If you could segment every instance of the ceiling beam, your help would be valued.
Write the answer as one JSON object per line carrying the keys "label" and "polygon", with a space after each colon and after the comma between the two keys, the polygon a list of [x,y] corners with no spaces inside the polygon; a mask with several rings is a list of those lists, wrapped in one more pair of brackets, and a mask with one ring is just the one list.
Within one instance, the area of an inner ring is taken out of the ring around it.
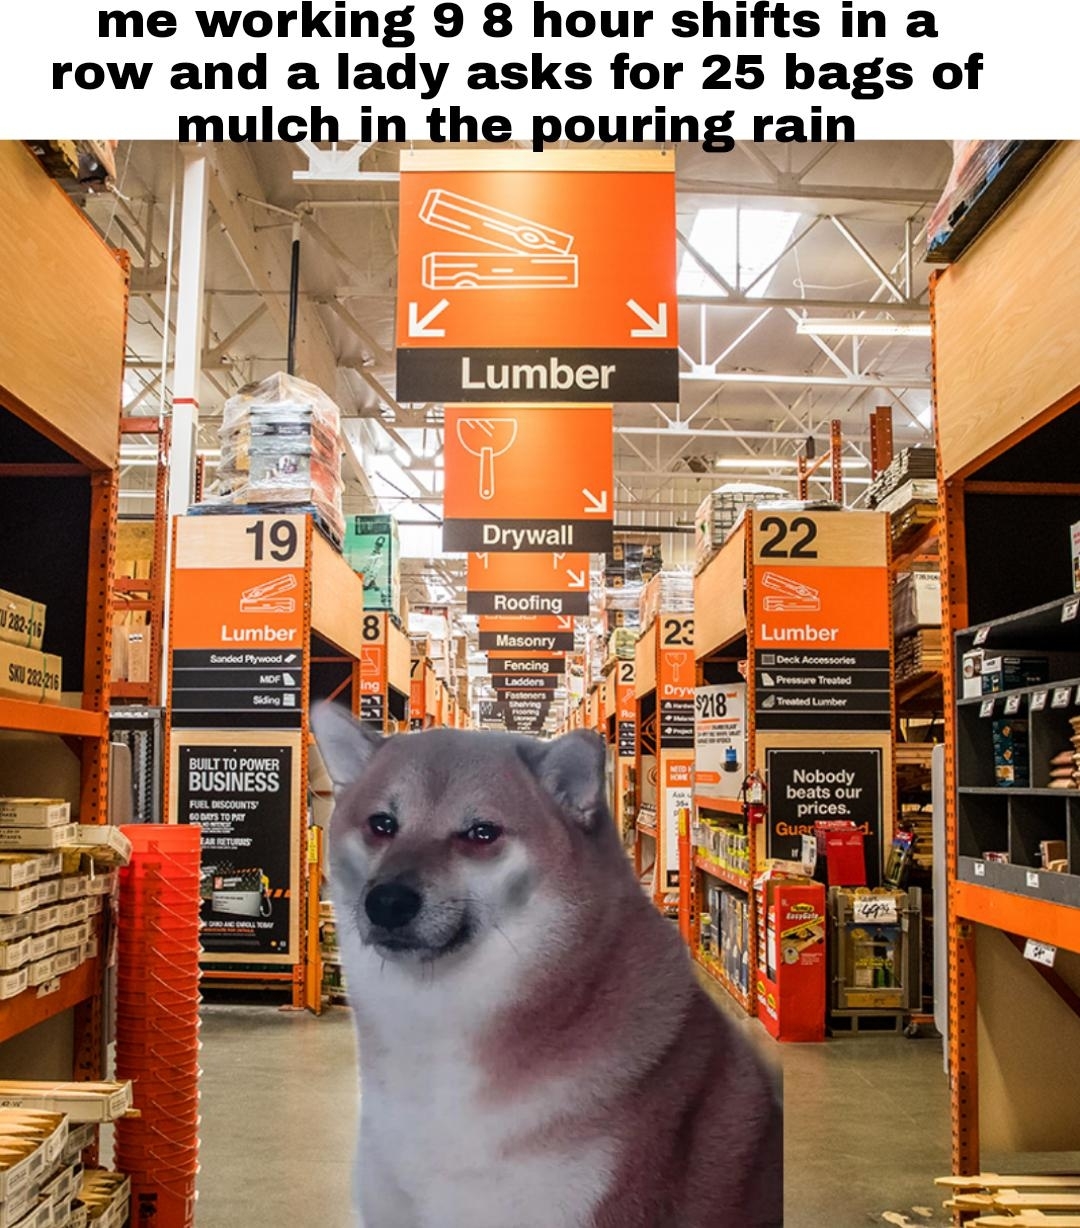
{"label": "ceiling beam", "polygon": [[849,376],[832,376],[794,373],[790,374],[715,371],[700,368],[689,372],[680,372],[680,382],[699,383],[734,383],[752,385],[788,385],[822,387],[872,388],[890,391],[896,388],[907,390],[931,390],[931,381],[926,378],[908,378],[892,375],[888,377],[866,374]]}
{"label": "ceiling beam", "polygon": [[794,175],[781,174],[774,183],[718,181],[676,178],[676,192],[682,195],[698,195],[744,197],[748,196],[769,198],[815,200],[849,200],[855,202],[927,205],[936,201],[941,193],[939,188],[908,188],[807,184]]}

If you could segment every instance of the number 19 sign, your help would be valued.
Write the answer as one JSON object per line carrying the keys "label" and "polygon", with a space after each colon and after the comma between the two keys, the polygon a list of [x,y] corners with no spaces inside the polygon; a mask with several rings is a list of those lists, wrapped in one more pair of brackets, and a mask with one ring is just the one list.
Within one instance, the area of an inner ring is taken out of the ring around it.
{"label": "number 19 sign", "polygon": [[301,727],[306,613],[304,591],[310,531],[305,516],[191,516],[177,519],[171,634],[171,685],[172,725],[177,728],[297,728]]}

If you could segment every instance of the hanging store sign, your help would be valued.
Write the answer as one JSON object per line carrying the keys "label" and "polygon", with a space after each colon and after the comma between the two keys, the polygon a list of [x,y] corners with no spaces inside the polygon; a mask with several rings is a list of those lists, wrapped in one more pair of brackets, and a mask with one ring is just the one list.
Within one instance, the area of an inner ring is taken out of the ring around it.
{"label": "hanging store sign", "polygon": [[518,554],[485,552],[469,554],[467,568],[467,613],[521,615],[525,614],[586,615],[589,611],[589,555],[580,553]]}
{"label": "hanging store sign", "polygon": [[659,664],[657,675],[657,693],[660,746],[666,749],[689,749],[694,747],[694,704],[696,669],[693,647],[694,631],[694,619],[690,614],[662,615],[658,618]]}
{"label": "hanging store sign", "polygon": [[504,654],[488,654],[488,673],[494,675],[526,675],[555,676],[564,674],[566,669],[565,658],[560,656],[539,657]]}
{"label": "hanging store sign", "polygon": [[571,652],[574,648],[574,621],[572,616],[507,617],[480,616],[478,626],[478,642],[480,650],[490,652],[515,652],[526,653]]}
{"label": "hanging store sign", "polygon": [[178,517],[171,611],[170,704],[174,728],[299,728],[302,720],[306,630],[305,568],[309,528],[305,516],[248,516]]}
{"label": "hanging store sign", "polygon": [[775,513],[754,512],[753,517],[753,597],[755,624],[755,721],[759,730],[889,730],[892,724],[890,667],[891,603],[886,544],[887,517],[875,512]]}
{"label": "hanging store sign", "polygon": [[[498,406],[481,411],[449,406],[445,412],[445,479],[443,547],[448,551],[551,555],[555,553],[603,552],[613,545],[613,424],[611,407]],[[533,606],[504,612],[522,614],[559,613],[553,609]]]}
{"label": "hanging store sign", "polygon": [[518,151],[403,151],[399,195],[397,397],[404,402],[677,401],[678,377],[674,155],[669,151],[565,151],[541,156]]}

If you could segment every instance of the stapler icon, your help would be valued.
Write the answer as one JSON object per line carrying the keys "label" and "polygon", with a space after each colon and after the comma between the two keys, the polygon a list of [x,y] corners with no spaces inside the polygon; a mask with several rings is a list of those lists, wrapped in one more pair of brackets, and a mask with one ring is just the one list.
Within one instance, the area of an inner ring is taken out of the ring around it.
{"label": "stapler icon", "polygon": [[242,613],[293,613],[296,609],[296,597],[286,595],[297,588],[297,579],[291,574],[285,574],[243,591],[240,598],[239,608]]}
{"label": "stapler icon", "polygon": [[570,289],[578,286],[578,256],[571,252],[574,236],[550,226],[437,187],[428,191],[418,213],[422,223],[497,250],[437,251],[425,254],[422,263],[422,283],[426,288],[439,291],[480,290]]}
{"label": "stapler icon", "polygon": [[821,598],[820,591],[808,585],[771,572],[766,572],[761,579],[762,587],[770,591],[770,595],[764,596],[763,605],[766,611],[816,612],[821,610]]}

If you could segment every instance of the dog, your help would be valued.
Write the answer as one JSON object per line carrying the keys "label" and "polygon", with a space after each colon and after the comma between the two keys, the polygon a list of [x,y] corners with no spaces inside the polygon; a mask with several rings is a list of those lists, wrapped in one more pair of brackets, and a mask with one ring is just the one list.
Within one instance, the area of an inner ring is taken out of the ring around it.
{"label": "dog", "polygon": [[336,791],[328,842],[331,882],[347,989],[358,1031],[361,1084],[355,1191],[363,1228],[771,1228],[782,1224],[782,1115],[773,1079],[745,1039],[699,987],[677,929],[654,909],[637,882],[605,801],[604,744],[597,735],[581,730],[547,741],[511,734],[440,729],[385,738],[359,724],[341,707],[327,703],[312,715],[316,741]]}

